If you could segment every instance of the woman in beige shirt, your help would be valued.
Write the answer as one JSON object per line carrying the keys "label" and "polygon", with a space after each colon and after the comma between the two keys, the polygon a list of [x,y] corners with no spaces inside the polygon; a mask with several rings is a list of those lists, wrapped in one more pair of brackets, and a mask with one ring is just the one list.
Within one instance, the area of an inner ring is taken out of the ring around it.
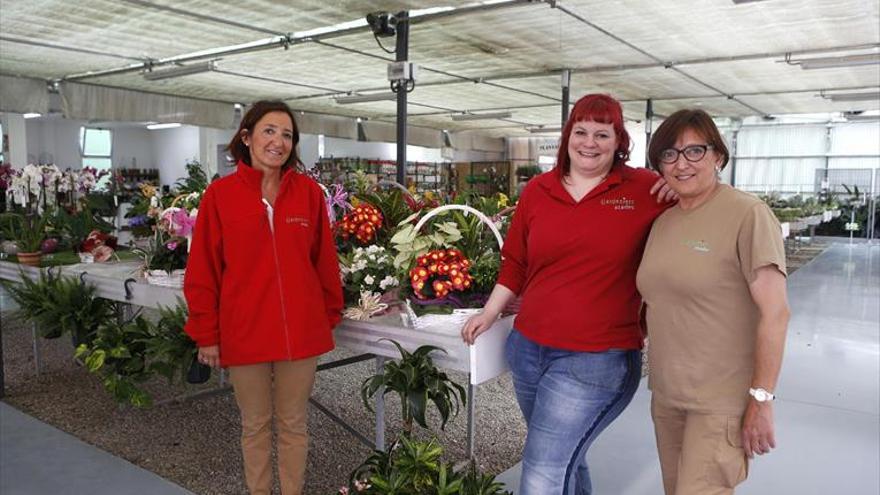
{"label": "woman in beige shirt", "polygon": [[666,495],[727,495],[748,476],[748,457],[769,452],[775,445],[772,402],[782,358],[789,313],[786,296],[785,256],[780,226],[768,206],[755,197],[721,183],[718,177],[730,155],[711,117],[702,110],[679,110],[664,121],[653,137],[648,150],[648,159],[680,197],[679,204],[663,213],[653,225],[636,280],[647,307],[652,412]]}

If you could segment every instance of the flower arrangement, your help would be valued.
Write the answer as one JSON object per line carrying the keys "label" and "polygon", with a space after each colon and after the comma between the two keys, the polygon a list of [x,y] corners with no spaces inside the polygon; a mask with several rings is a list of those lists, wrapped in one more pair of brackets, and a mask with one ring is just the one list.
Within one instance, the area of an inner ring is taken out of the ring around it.
{"label": "flower arrangement", "polygon": [[380,210],[374,206],[366,202],[362,202],[355,207],[352,211],[343,216],[342,220],[338,224],[338,228],[344,240],[348,240],[352,236],[362,245],[368,244],[375,240],[377,234],[383,223],[383,216]]}
{"label": "flower arrangement", "polygon": [[472,264],[458,249],[435,249],[417,258],[415,267],[409,271],[411,285],[414,294],[419,300],[441,299],[446,298],[452,292],[466,292],[471,286],[474,280],[468,272]]}
{"label": "flower arrangement", "polygon": [[349,256],[344,256],[340,264],[340,270],[343,277],[347,302],[356,303],[363,293],[380,296],[396,287],[400,284],[391,254],[383,247],[376,245],[372,245],[365,247],[356,247]]}
{"label": "flower arrangement", "polygon": [[77,252],[83,262],[104,262],[109,260],[113,255],[117,246],[117,241],[116,237],[97,230],[92,230],[84,241],[76,247]]}

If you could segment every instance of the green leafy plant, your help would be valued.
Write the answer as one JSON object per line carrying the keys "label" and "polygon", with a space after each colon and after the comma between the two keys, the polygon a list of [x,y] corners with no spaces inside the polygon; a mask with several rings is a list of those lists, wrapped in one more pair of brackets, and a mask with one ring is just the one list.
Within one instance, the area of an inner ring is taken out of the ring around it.
{"label": "green leafy plant", "polygon": [[366,408],[372,412],[370,400],[381,388],[383,394],[396,393],[400,396],[405,434],[412,434],[413,422],[427,429],[426,413],[429,402],[435,405],[441,417],[441,430],[445,428],[451,414],[457,415],[460,408],[466,405],[466,394],[464,388],[450,379],[447,374],[439,371],[430,355],[434,351],[447,352],[439,347],[428,345],[422,346],[410,353],[394,340],[384,339],[392,343],[401,355],[400,361],[388,361],[381,372],[365,380],[361,386],[361,398]]}
{"label": "green leafy plant", "polygon": [[150,370],[167,378],[171,383],[177,376],[183,381],[197,354],[197,347],[190,337],[183,331],[188,315],[187,307],[184,302],[178,299],[178,304],[172,307],[159,307],[159,318],[146,341],[146,351]]}
{"label": "green leafy plant", "polygon": [[113,232],[115,228],[114,226],[97,215],[90,207],[86,206],[79,212],[70,213],[63,208],[57,209],[51,220],[52,225],[57,233],[61,234],[64,238],[74,250],[87,238],[92,231],[96,230],[100,232],[107,233]]}
{"label": "green leafy plant", "polygon": [[116,401],[130,404],[136,407],[145,407],[152,404],[152,398],[140,385],[154,375],[147,365],[147,344],[154,333],[152,324],[141,316],[137,316],[128,322],[119,322],[113,319],[107,320],[97,330],[95,339],[89,344],[80,344],[76,350],[75,357],[82,362],[90,372],[101,376],[103,385]]}
{"label": "green leafy plant", "polygon": [[472,460],[462,471],[456,471],[452,465],[441,460],[443,449],[436,439],[422,440],[411,439],[404,435],[391,444],[387,452],[377,450],[370,455],[367,460],[352,472],[348,485],[348,493],[356,493],[368,495],[390,495],[394,494],[417,495],[508,495],[511,493],[504,490],[502,484],[496,481],[494,476],[480,472]]}
{"label": "green leafy plant", "polygon": [[23,214],[8,212],[0,214],[0,230],[5,239],[15,241],[18,247],[19,252],[24,253],[31,253],[39,251],[42,242],[45,237],[48,224],[47,216],[42,216],[35,214]]}
{"label": "green leafy plant", "polygon": [[60,280],[58,276],[52,275],[50,271],[41,271],[39,277],[34,281],[26,274],[21,271],[21,284],[1,279],[0,283],[17,305],[16,315],[35,323],[41,336],[45,338],[59,338],[62,334],[62,329],[58,321],[48,316],[55,312],[55,296]]}

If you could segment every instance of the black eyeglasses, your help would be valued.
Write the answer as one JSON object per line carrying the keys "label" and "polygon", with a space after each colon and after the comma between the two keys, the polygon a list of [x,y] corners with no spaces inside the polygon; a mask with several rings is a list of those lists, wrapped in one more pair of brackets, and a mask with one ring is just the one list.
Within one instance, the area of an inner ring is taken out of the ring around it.
{"label": "black eyeglasses", "polygon": [[670,164],[674,163],[678,160],[679,155],[683,155],[688,162],[696,162],[702,159],[706,154],[707,150],[715,148],[713,145],[691,145],[682,149],[670,148],[663,150],[659,153],[659,159],[662,164]]}

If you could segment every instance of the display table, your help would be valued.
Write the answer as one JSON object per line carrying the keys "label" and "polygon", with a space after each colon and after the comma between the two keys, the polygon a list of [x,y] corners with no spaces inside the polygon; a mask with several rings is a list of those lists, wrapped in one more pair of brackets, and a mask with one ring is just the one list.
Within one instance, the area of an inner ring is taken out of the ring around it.
{"label": "display table", "polygon": [[[504,355],[504,343],[513,323],[513,316],[501,319],[480,337],[474,346],[465,345],[459,333],[461,328],[438,325],[417,329],[403,327],[399,314],[390,314],[365,321],[345,320],[335,328],[334,334],[337,345],[358,353],[367,353],[375,356],[377,369],[389,358],[398,358],[399,354],[395,346],[385,339],[394,340],[410,351],[427,344],[443,348],[447,353],[436,352],[432,356],[438,367],[464,372],[469,374],[467,414],[467,456],[473,458],[474,436],[475,386],[505,373],[508,369]],[[138,274],[138,262],[118,262],[114,263],[76,264],[50,268],[53,273],[79,277],[84,281],[95,286],[98,297],[149,308],[170,307],[183,301],[183,290],[147,284]],[[35,279],[39,277],[39,269],[0,260],[0,278],[18,282],[23,274]],[[384,448],[384,404],[381,394],[377,394],[375,448]]]}

